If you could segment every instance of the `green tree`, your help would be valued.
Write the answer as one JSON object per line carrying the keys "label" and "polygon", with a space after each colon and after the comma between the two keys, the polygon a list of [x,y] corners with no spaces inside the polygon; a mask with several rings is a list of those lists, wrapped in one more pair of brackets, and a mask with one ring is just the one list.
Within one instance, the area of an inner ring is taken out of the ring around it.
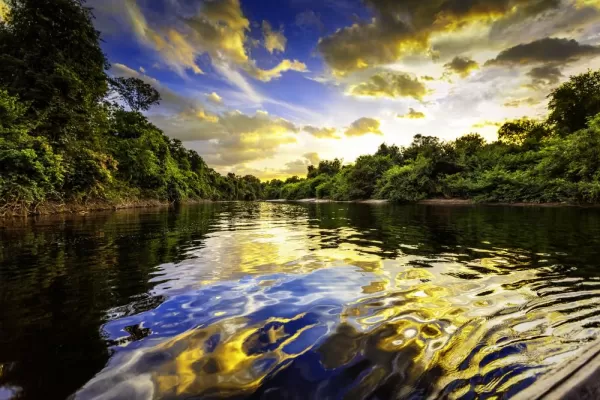
{"label": "green tree", "polygon": [[161,100],[161,97],[157,90],[140,79],[134,77],[128,78],[119,77],[115,78],[110,78],[108,81],[112,92],[116,93],[118,97],[128,105],[131,110],[137,112],[149,110],[151,106],[159,104]]}
{"label": "green tree", "polygon": [[548,107],[550,112],[548,121],[556,126],[560,134],[565,135],[585,128],[587,124],[587,120],[600,112],[600,71],[591,71],[575,76],[571,76],[569,80],[557,88],[553,90],[549,96],[550,100]]}
{"label": "green tree", "polygon": [[109,64],[99,45],[99,32],[93,27],[91,10],[85,7],[82,0],[8,0],[10,10],[4,23],[0,25],[0,87],[7,89],[9,94],[18,96],[20,100],[30,105],[27,112],[29,117],[40,121],[34,128],[35,132],[47,136],[55,143],[64,142],[89,135],[90,109],[94,108],[106,95],[107,85],[105,71]]}

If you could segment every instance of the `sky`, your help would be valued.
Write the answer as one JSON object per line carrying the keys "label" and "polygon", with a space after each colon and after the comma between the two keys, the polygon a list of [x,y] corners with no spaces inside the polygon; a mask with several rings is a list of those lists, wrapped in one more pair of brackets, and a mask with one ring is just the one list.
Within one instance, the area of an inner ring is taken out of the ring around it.
{"label": "sky", "polygon": [[262,179],[284,178],[294,175],[304,176],[307,165],[337,157],[350,164],[360,155],[373,153],[381,143],[407,145],[415,134],[433,135],[448,141],[475,131],[491,142],[503,121],[525,116],[544,117],[548,93],[569,76],[600,67],[600,0],[88,0],[87,5],[94,9],[96,27],[102,32],[103,48],[111,64],[110,75],[138,78],[152,84],[162,95],[162,103],[147,113],[149,119],[171,137],[181,139],[186,147],[196,150],[210,166],[222,173],[253,174]]}

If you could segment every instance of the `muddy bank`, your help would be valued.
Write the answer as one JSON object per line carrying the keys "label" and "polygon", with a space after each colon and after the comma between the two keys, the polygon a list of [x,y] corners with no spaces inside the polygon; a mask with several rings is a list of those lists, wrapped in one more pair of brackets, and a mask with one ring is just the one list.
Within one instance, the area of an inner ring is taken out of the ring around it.
{"label": "muddy bank", "polygon": [[[76,202],[65,203],[51,202],[43,203],[35,206],[27,207],[19,205],[5,206],[0,212],[0,218],[23,217],[44,215],[65,214],[73,214],[84,215],[92,212],[143,208],[169,207],[175,204],[167,201],[162,201],[154,199],[147,199],[145,200],[136,200],[117,202],[116,203],[104,201]],[[200,203],[211,202],[210,200],[186,200],[181,204],[196,204]]]}

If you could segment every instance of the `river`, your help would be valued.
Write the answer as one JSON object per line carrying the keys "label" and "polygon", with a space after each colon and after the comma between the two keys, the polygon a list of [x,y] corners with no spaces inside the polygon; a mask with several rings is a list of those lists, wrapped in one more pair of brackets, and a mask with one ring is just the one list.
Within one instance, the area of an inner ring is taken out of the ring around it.
{"label": "river", "polygon": [[335,204],[210,203],[176,209],[152,209],[0,221],[0,399],[94,399],[203,398],[304,399],[487,398],[514,395],[578,352],[600,333],[600,209],[515,207]]}

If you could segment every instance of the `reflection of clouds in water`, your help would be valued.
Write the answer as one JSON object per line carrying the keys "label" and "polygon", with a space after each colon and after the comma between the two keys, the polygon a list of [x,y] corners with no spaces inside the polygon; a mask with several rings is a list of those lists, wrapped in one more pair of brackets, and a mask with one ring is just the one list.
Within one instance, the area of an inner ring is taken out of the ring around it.
{"label": "reflection of clouds in water", "polygon": [[163,264],[155,271],[150,296],[108,313],[112,320],[103,327],[109,339],[118,345],[108,367],[79,392],[79,398],[91,398],[109,389],[118,394],[165,397],[217,394],[312,398],[335,397],[459,397],[466,394],[495,392],[510,395],[524,388],[551,365],[575,354],[580,342],[594,337],[600,324],[597,300],[600,286],[591,279],[564,277],[570,270],[552,261],[552,254],[496,247],[489,241],[444,240],[457,227],[443,219],[423,229],[420,221],[406,220],[385,225],[386,231],[347,225],[348,218],[338,210],[321,218],[310,218],[302,207],[261,205],[243,214],[224,214],[201,243],[190,243],[183,249],[187,258],[179,263]]}
{"label": "reflection of clouds in water", "polygon": [[[206,391],[234,389],[243,391],[246,386],[256,388],[257,383],[284,362],[312,348],[338,324],[343,305],[352,302],[362,295],[361,287],[373,280],[372,275],[350,267],[321,269],[305,275],[269,275],[258,278],[249,277],[237,282],[224,282],[189,293],[175,296],[151,311],[109,322],[103,329],[110,338],[122,336],[125,327],[140,324],[152,331],[152,335],[144,340],[131,343],[122,349],[114,348],[117,352],[106,370],[82,389],[78,396],[82,398],[91,398],[109,388],[122,387],[123,393],[134,392],[140,383],[139,377],[151,375],[153,383],[168,394],[173,390],[194,393]],[[189,380],[189,388],[183,389],[181,379]],[[143,384],[143,394],[149,389]],[[188,377],[184,378],[187,370],[191,371]],[[177,381],[172,385],[164,382]]]}

